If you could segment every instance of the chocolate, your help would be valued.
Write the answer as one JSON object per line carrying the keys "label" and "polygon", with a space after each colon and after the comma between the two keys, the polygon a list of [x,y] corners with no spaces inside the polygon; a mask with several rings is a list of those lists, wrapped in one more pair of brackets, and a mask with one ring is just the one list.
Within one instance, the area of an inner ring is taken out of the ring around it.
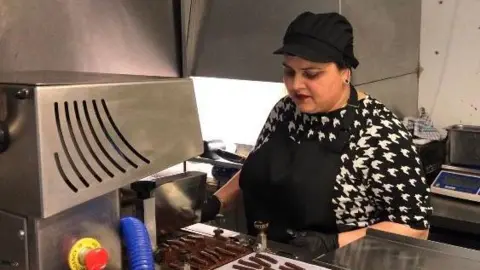
{"label": "chocolate", "polygon": [[236,256],[236,253],[234,253],[219,247],[215,247],[215,250],[220,253],[224,255],[231,256]]}
{"label": "chocolate", "polygon": [[[213,270],[239,259],[253,252],[251,247],[241,245],[229,240],[225,242],[221,239],[211,236],[200,236],[192,234],[183,234],[183,233],[158,244],[162,247],[158,252],[158,256],[155,256],[157,264],[166,268],[172,264],[171,269],[179,269],[176,267],[183,267],[184,262],[189,263],[192,269],[197,268],[196,270]],[[183,244],[181,248],[179,242]]]}
{"label": "chocolate", "polygon": [[216,257],[210,254],[205,251],[200,251],[200,254],[216,263],[220,262],[219,261]]}
{"label": "chocolate", "polygon": [[246,266],[258,269],[261,269],[262,267],[261,265],[251,262],[249,262],[241,259],[237,261],[239,262],[238,263]]}
{"label": "chocolate", "polygon": [[218,259],[221,260],[222,258],[217,252],[209,248],[205,248],[204,251],[214,256]]}
{"label": "chocolate", "polygon": [[170,247],[175,250],[179,251],[183,250],[181,248],[175,245],[171,245]]}
{"label": "chocolate", "polygon": [[260,259],[262,259],[269,262],[269,263],[276,264],[279,262],[275,259],[269,256],[264,254],[259,254],[259,253],[254,256]]}
{"label": "chocolate", "polygon": [[188,234],[190,235],[187,235],[184,237],[196,240],[200,240],[204,239],[204,236],[192,234]]}
{"label": "chocolate", "polygon": [[204,265],[208,265],[208,262],[194,255],[192,255],[191,258],[191,260],[200,264]]}
{"label": "chocolate", "polygon": [[189,239],[185,237],[181,237],[180,240],[181,241],[186,242],[184,243],[195,245],[196,243],[196,241],[191,239]]}
{"label": "chocolate", "polygon": [[183,248],[187,245],[185,243],[178,240],[167,240],[167,244],[168,243],[172,245],[178,245],[178,246]]}
{"label": "chocolate", "polygon": [[182,268],[184,267],[177,263],[169,263],[168,266],[173,269],[180,270],[184,269]]}
{"label": "chocolate", "polygon": [[256,270],[253,268],[251,268],[239,265],[234,264],[232,267],[233,269],[244,270]]}
{"label": "chocolate", "polygon": [[296,270],[305,270],[305,269],[301,267],[289,262],[285,262],[285,265]]}
{"label": "chocolate", "polygon": [[232,244],[226,244],[225,247],[226,249],[235,251],[240,252],[244,251],[243,250],[243,248],[239,246]]}
{"label": "chocolate", "polygon": [[253,256],[250,256],[248,259],[252,261],[265,267],[266,267],[270,268],[271,266],[271,264],[261,260],[260,259]]}

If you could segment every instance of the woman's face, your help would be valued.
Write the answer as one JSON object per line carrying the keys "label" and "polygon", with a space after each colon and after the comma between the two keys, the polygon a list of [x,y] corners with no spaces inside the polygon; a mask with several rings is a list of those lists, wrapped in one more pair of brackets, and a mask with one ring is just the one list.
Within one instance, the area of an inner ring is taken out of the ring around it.
{"label": "woman's face", "polygon": [[284,74],[283,79],[290,96],[302,113],[313,113],[328,112],[342,107],[347,100],[349,95],[349,85],[344,82],[350,79],[349,69],[339,70],[336,64],[332,63],[321,63],[311,62],[295,56],[285,56],[284,61]]}

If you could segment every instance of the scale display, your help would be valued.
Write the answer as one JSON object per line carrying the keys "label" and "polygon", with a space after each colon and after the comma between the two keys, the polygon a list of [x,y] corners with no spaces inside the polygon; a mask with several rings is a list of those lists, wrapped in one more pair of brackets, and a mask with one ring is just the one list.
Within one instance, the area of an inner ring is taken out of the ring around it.
{"label": "scale display", "polygon": [[450,171],[442,170],[437,176],[431,186],[431,192],[434,193],[471,201],[480,202],[480,176]]}

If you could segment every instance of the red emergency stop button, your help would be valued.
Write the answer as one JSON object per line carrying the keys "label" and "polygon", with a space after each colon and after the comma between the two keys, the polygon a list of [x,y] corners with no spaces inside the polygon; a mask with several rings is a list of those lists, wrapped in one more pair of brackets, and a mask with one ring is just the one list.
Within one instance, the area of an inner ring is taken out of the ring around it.
{"label": "red emergency stop button", "polygon": [[84,257],[84,262],[86,269],[87,270],[100,270],[104,269],[107,265],[109,257],[109,255],[107,251],[103,248],[98,248],[87,251]]}

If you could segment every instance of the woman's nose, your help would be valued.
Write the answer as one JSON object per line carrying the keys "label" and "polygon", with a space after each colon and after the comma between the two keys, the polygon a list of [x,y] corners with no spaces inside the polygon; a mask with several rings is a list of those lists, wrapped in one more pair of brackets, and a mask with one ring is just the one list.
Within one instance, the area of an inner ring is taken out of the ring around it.
{"label": "woman's nose", "polygon": [[292,78],[292,89],[295,90],[300,90],[305,88],[305,85],[303,77],[300,75],[298,74]]}

